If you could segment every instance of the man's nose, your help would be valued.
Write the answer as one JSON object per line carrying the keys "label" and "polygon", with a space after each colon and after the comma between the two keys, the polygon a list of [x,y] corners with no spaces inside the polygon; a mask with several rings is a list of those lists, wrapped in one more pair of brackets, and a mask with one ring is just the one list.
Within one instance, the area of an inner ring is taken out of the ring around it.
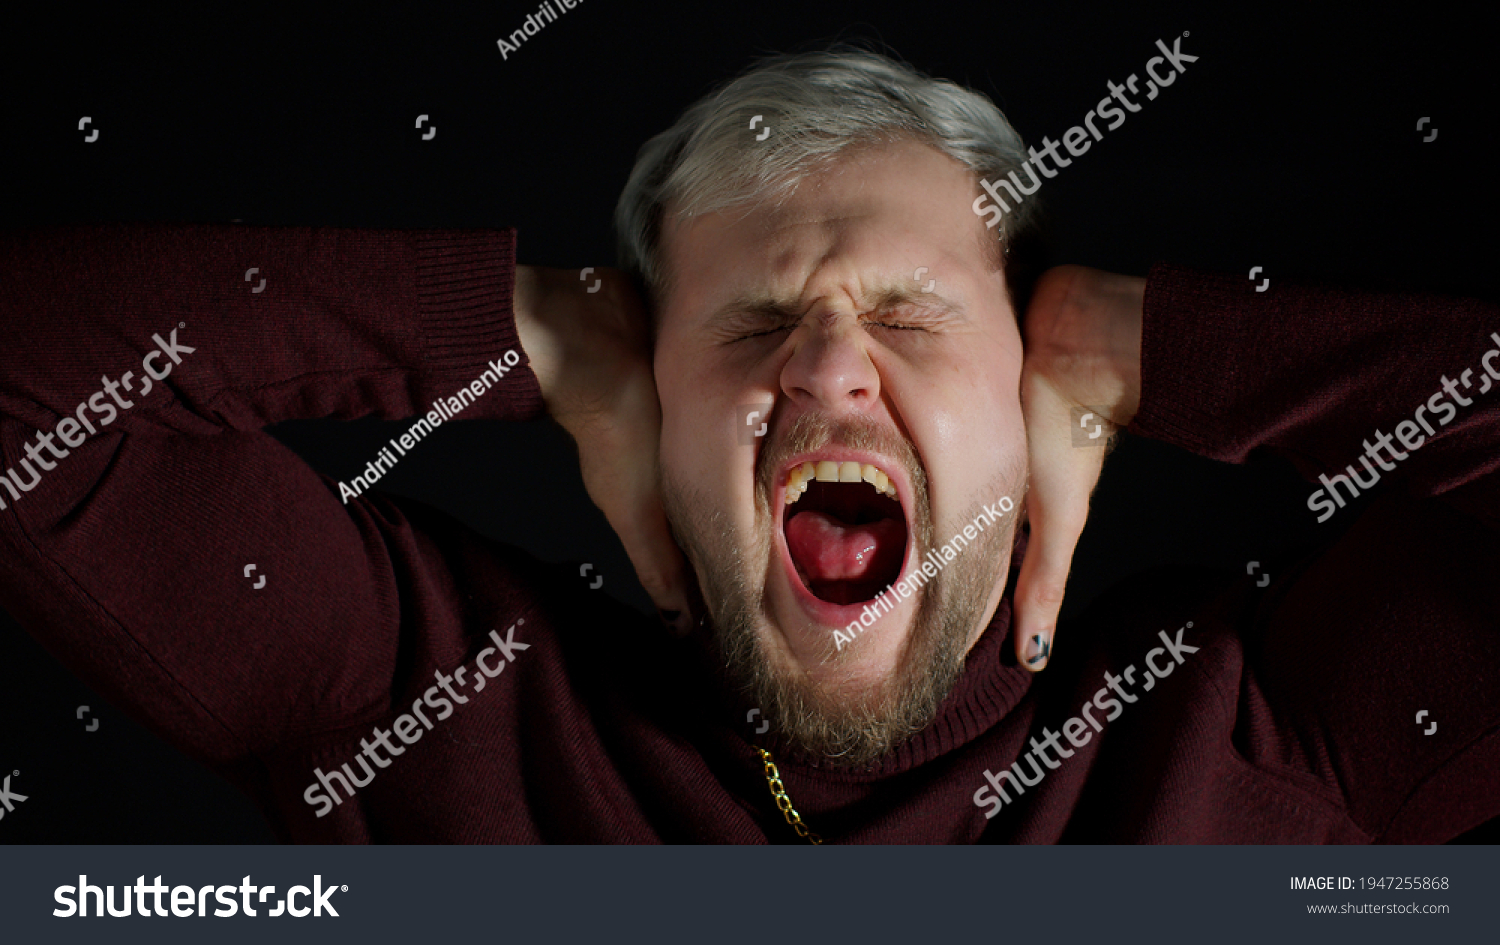
{"label": "man's nose", "polygon": [[798,328],[799,339],[781,374],[781,385],[784,393],[803,410],[839,415],[860,414],[877,404],[880,397],[880,379],[868,349],[870,339],[855,317],[847,315],[826,315]]}

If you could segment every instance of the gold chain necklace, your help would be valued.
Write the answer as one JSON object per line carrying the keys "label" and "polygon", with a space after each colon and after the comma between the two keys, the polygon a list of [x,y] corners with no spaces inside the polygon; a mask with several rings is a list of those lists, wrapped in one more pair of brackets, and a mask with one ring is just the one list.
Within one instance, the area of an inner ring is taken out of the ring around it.
{"label": "gold chain necklace", "polygon": [[764,749],[756,747],[764,763],[764,770],[768,785],[778,809],[782,812],[787,823],[793,827],[799,836],[804,838],[814,845],[821,845],[824,840],[805,825],[785,790],[776,765],[770,753]]}

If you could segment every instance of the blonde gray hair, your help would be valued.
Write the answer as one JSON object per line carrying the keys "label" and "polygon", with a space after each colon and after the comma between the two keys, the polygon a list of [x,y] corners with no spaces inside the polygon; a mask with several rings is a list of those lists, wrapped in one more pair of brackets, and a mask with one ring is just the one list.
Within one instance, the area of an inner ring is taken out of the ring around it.
{"label": "blonde gray hair", "polygon": [[[742,204],[784,198],[806,177],[849,148],[910,138],[927,144],[965,165],[975,175],[975,193],[980,195],[979,179],[998,179],[1020,169],[1027,156],[1021,137],[988,97],[947,80],[931,78],[884,54],[845,44],[837,44],[825,50],[771,56],[689,106],[669,129],[651,138],[643,146],[614,212],[621,267],[637,275],[657,301],[667,288],[668,274],[659,253],[661,225],[666,206],[681,220]],[[996,252],[997,266],[1009,244],[1035,226],[1037,205],[1033,199],[1014,206],[1001,222]],[[751,128],[771,129],[763,144]]]}

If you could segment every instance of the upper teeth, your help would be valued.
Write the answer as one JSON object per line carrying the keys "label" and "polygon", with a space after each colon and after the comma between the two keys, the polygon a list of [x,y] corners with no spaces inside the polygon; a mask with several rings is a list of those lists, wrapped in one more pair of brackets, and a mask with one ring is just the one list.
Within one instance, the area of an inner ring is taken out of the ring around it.
{"label": "upper teeth", "polygon": [[856,483],[862,481],[870,483],[878,492],[893,498],[898,498],[897,490],[887,474],[873,465],[853,462],[824,461],[807,462],[790,470],[785,488],[785,504],[794,504],[806,491],[810,481]]}

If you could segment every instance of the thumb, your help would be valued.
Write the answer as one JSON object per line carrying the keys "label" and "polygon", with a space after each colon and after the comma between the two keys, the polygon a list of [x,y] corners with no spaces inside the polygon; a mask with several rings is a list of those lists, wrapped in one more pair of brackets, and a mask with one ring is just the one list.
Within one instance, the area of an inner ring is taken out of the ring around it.
{"label": "thumb", "polygon": [[1044,382],[1030,385],[1028,434],[1030,454],[1030,486],[1027,503],[1030,537],[1015,591],[1015,648],[1019,664],[1034,672],[1045,668],[1052,654],[1056,628],[1075,549],[1088,519],[1090,496],[1102,470],[1104,449],[1073,447],[1068,406]]}

